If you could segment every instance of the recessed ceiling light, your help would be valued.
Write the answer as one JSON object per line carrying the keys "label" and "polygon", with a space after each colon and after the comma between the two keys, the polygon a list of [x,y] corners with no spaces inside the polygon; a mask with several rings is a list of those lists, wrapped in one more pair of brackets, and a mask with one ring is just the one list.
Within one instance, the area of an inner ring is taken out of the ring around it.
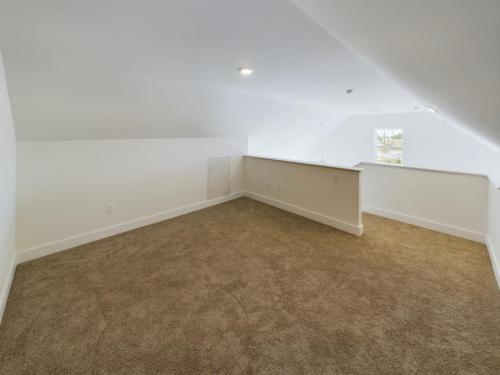
{"label": "recessed ceiling light", "polygon": [[241,75],[245,76],[249,76],[253,74],[255,70],[253,68],[247,67],[241,67],[237,69],[239,71]]}
{"label": "recessed ceiling light", "polygon": [[438,111],[437,109],[431,106],[427,106],[427,108],[430,112],[435,113],[439,112]]}

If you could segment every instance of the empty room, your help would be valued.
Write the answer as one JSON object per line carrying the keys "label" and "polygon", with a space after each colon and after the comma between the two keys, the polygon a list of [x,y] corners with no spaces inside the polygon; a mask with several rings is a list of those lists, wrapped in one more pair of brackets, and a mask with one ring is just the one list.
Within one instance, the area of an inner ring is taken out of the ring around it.
{"label": "empty room", "polygon": [[164,0],[0,0],[0,375],[139,374],[500,375],[500,0]]}

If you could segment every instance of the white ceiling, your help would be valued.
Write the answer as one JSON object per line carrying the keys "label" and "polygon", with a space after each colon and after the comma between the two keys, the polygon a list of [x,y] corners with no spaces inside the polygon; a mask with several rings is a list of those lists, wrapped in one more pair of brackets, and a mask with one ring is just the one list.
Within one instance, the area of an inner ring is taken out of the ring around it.
{"label": "white ceiling", "polygon": [[324,0],[292,0],[312,18],[375,66],[426,103],[436,107],[455,124],[468,130],[490,143],[500,147],[500,0]]}
{"label": "white ceiling", "polygon": [[[374,110],[385,112],[409,112],[418,103],[409,95],[356,56],[288,0],[176,0],[85,0],[0,0],[0,47],[5,61],[8,84],[18,139],[83,139],[216,136],[247,135],[268,124],[293,115],[297,107],[310,106],[329,111],[359,114]],[[253,66],[256,70],[255,76],[246,79],[238,75],[237,66]],[[355,89],[352,95],[345,94],[345,89]]]}

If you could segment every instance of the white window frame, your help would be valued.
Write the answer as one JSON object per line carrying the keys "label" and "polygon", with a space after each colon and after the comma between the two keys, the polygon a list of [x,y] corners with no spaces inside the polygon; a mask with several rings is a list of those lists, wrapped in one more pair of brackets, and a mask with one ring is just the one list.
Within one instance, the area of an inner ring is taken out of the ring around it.
{"label": "white window frame", "polygon": [[[396,166],[400,165],[400,166],[404,165],[404,157],[405,153],[404,151],[405,147],[405,143],[404,128],[391,127],[389,128],[376,128],[373,133],[374,154],[373,157],[374,162],[386,165],[392,165]],[[401,145],[402,151],[401,164],[395,164],[382,162],[378,161],[377,140],[377,132],[382,130],[400,130],[402,134],[402,147]]]}

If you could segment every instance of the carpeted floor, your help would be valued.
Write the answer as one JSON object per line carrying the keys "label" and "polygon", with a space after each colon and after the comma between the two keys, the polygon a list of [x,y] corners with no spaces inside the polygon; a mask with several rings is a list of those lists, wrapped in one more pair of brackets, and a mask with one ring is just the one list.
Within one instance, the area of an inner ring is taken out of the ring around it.
{"label": "carpeted floor", "polygon": [[0,374],[377,374],[500,374],[500,294],[492,273],[487,252],[483,245],[365,214],[365,236],[358,238],[242,197],[231,202],[24,264],[18,267],[0,333]]}

